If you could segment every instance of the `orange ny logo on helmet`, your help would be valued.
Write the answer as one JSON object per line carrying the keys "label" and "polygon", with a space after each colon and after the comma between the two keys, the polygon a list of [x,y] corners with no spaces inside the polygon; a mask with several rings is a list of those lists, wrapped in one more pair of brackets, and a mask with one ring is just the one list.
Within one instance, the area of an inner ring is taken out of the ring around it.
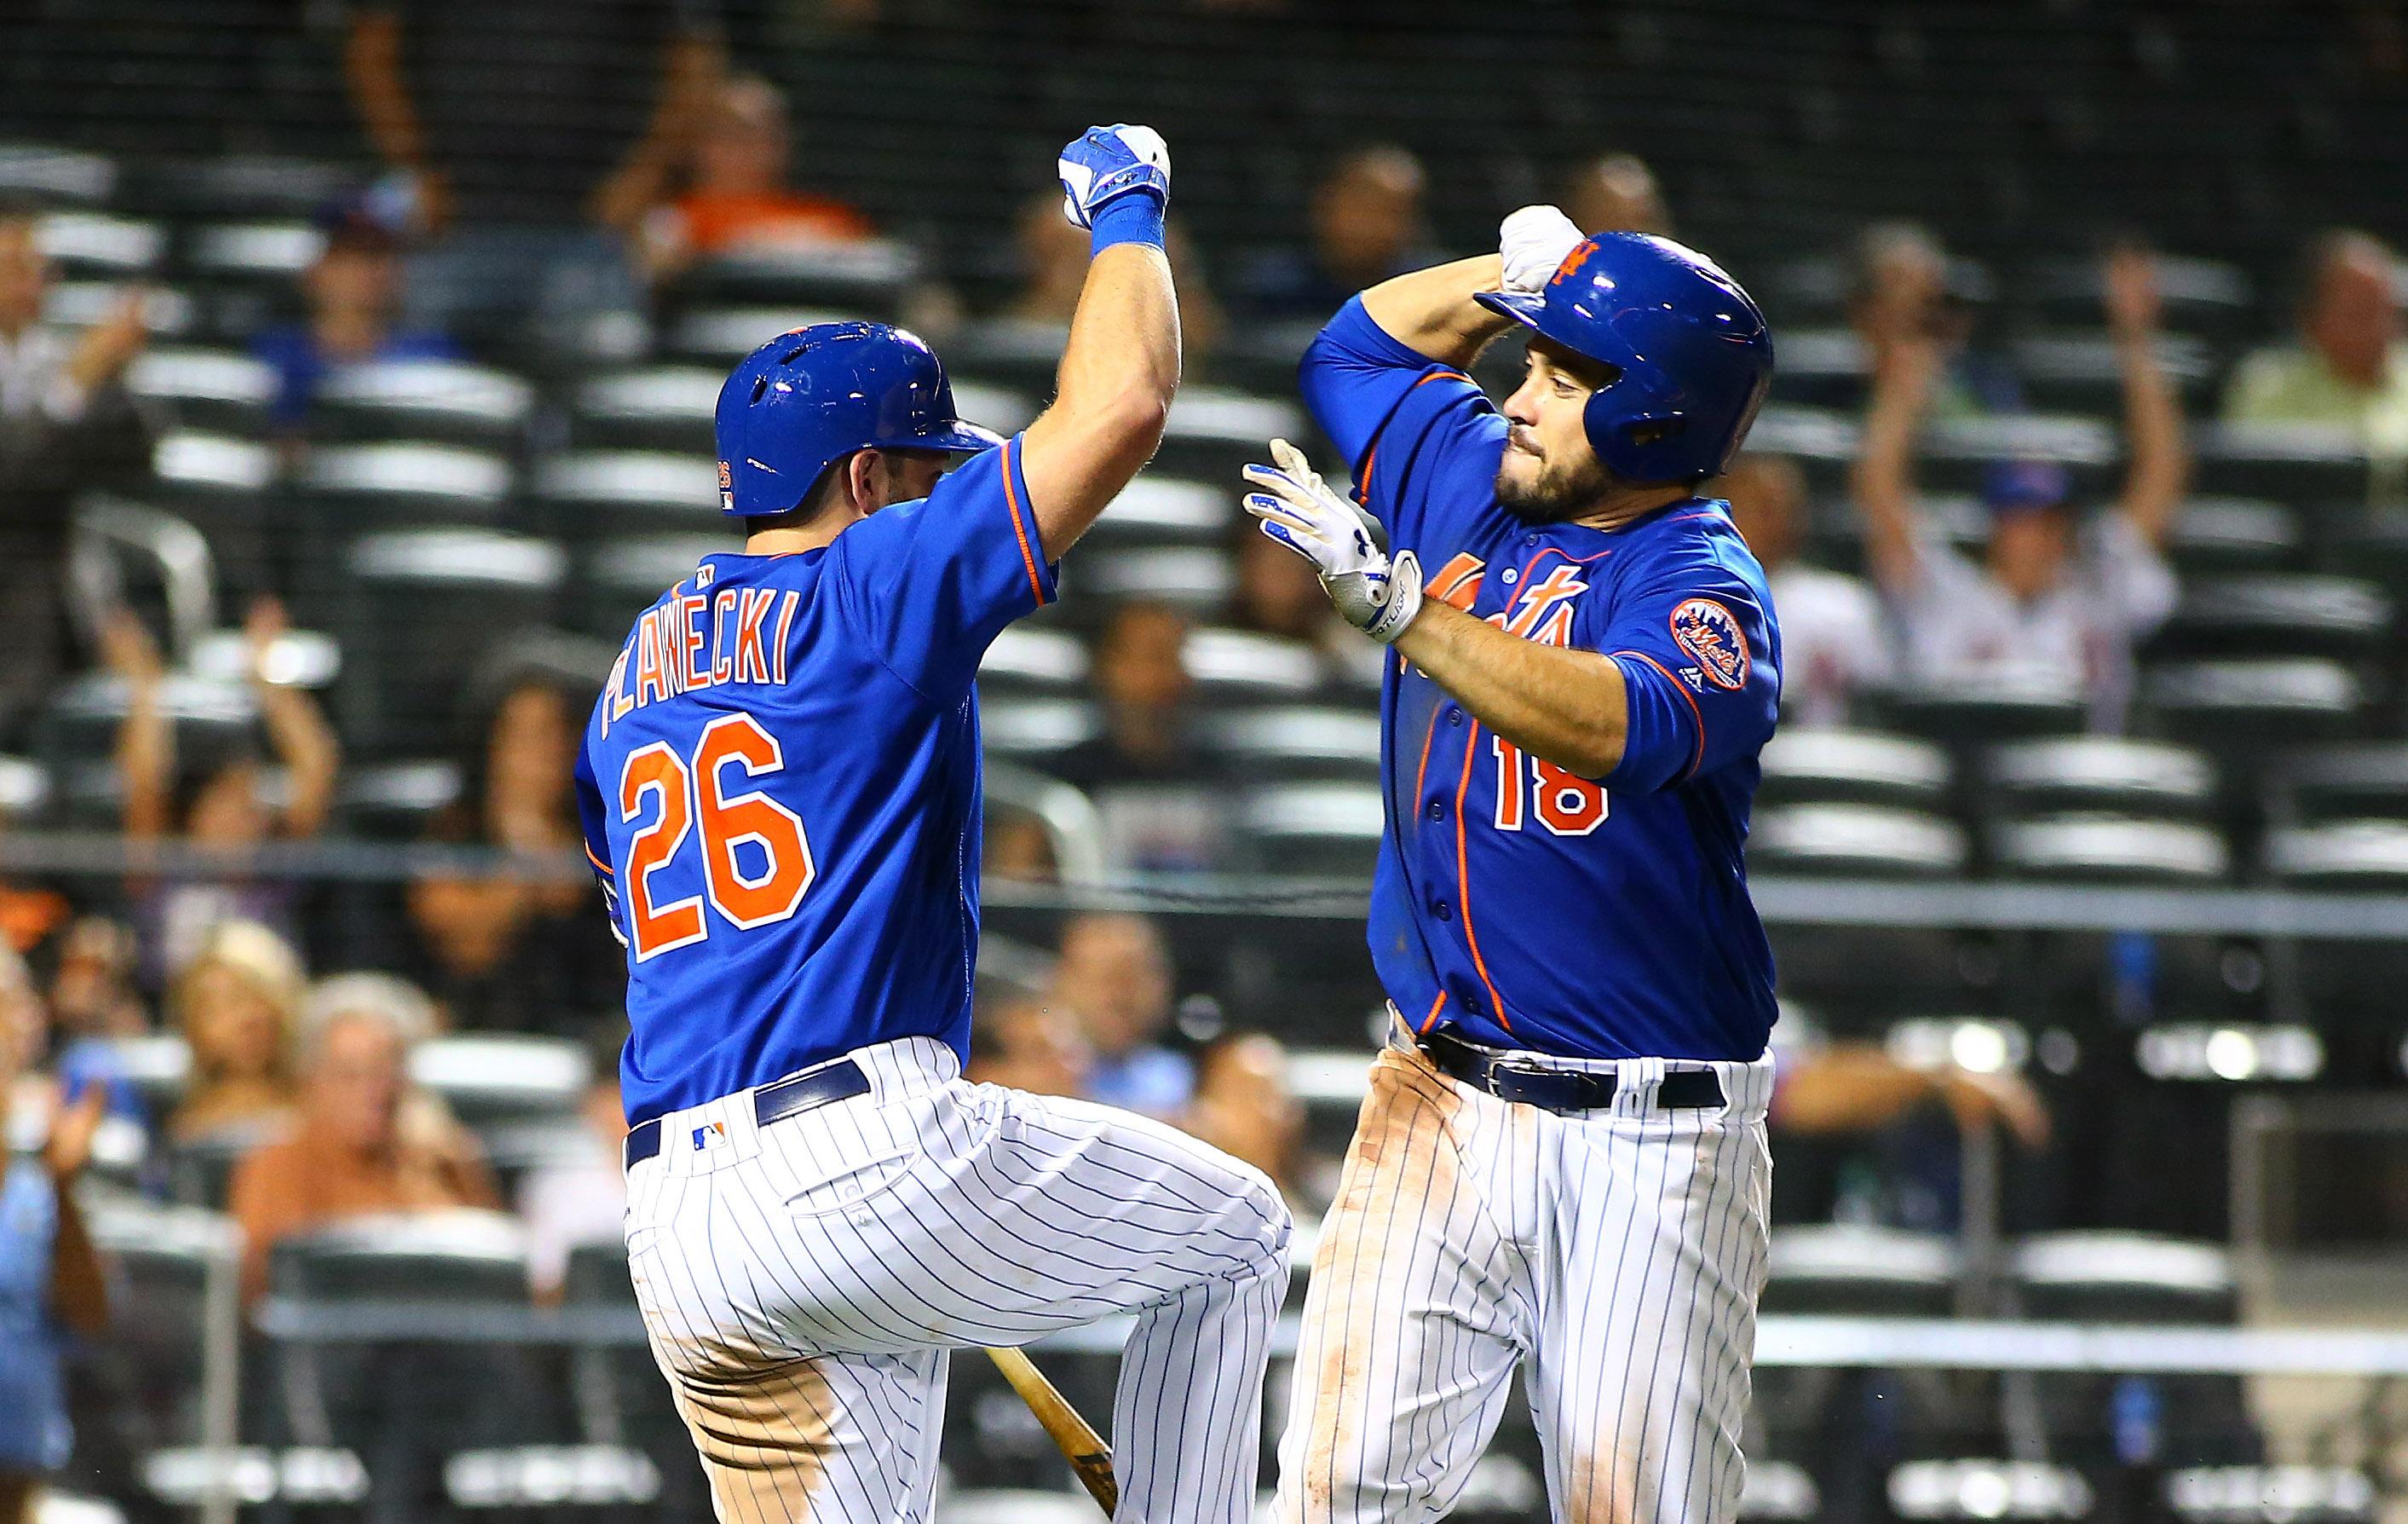
{"label": "orange ny logo on helmet", "polygon": [[1598,246],[1596,238],[1585,238],[1570,252],[1559,265],[1547,284],[1551,285],[1559,284],[1569,278],[1579,264]]}

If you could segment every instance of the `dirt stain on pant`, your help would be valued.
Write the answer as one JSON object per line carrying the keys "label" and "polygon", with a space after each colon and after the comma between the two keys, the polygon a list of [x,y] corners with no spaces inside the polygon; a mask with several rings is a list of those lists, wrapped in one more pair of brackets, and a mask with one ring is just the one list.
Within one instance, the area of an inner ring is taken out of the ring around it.
{"label": "dirt stain on pant", "polygon": [[713,1492],[718,1517],[732,1521],[785,1520],[797,1524],[810,1517],[812,1502],[838,1443],[836,1400],[817,1360],[805,1359],[734,1375],[673,1374],[670,1381],[676,1405],[693,1436]]}

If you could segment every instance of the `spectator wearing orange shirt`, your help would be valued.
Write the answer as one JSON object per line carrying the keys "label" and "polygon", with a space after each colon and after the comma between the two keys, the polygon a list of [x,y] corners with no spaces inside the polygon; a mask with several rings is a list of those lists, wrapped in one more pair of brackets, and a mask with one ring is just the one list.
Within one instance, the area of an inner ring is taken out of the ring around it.
{"label": "spectator wearing orange shirt", "polygon": [[646,219],[643,242],[647,271],[655,281],[675,278],[698,259],[747,245],[848,243],[874,237],[875,228],[859,210],[836,199],[796,192],[786,183],[792,140],[784,94],[764,79],[746,75],[728,81],[701,120],[690,151],[688,191]]}

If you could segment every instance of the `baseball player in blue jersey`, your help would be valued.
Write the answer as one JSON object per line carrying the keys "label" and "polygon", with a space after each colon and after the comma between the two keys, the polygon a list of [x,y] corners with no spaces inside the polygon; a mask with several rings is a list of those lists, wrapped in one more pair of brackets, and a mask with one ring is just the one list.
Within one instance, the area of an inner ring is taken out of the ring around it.
{"label": "baseball player in blue jersey", "polygon": [[744,553],[710,555],[638,620],[585,732],[577,778],[589,850],[627,954],[632,1036],[624,1053],[630,1268],[655,1355],[707,1467],[721,1520],[919,1520],[931,1507],[949,1348],[1014,1344],[1113,1314],[1134,1314],[1114,1413],[1122,1520],[1242,1520],[1253,1512],[1261,1376],[1286,1276],[1287,1212],[1259,1171],[1130,1113],[963,1082],[979,917],[982,767],[974,674],[998,631],[1054,597],[1055,565],[1157,444],[1180,369],[1180,326],[1162,246],[1168,155],[1150,128],[1092,129],[1063,151],[1067,215],[1092,232],[1094,254],[1048,411],[1010,440],[960,422],[939,358],[912,335],[874,323],[822,323],[775,338],[735,368],[717,404],[723,509],[747,522]]}
{"label": "baseball player in blue jersey", "polygon": [[[1395,1017],[1314,1260],[1279,1482],[1281,1520],[1429,1520],[1447,1513],[1498,1422],[1514,1366],[1524,1368],[1556,1519],[1690,1524],[1736,1517],[1755,1313],[1767,1246],[1769,1030],[1775,1014],[1772,962],[1745,885],[1742,855],[1760,749],[1774,726],[1782,645],[1761,571],[1719,502],[1699,495],[1746,434],[1770,377],[1770,338],[1747,294],[1703,256],[1658,237],[1583,234],[1554,208],[1531,208],[1505,221],[1500,253],[1405,275],[1363,293],[1323,330],[1300,368],[1305,399],[1354,468],[1357,495],[1390,547],[1283,442],[1247,474],[1265,533],[1312,560],[1342,614],[1395,652],[1382,696],[1388,819],[1369,921],[1370,947]],[[1463,372],[1484,345],[1515,323],[1528,330],[1526,376],[1500,411]]]}

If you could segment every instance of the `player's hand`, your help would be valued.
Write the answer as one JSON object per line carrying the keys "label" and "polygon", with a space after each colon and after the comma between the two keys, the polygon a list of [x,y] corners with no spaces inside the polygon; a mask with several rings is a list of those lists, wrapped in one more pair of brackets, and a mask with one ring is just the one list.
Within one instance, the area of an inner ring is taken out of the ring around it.
{"label": "player's hand", "polygon": [[1096,213],[1112,201],[1133,194],[1150,195],[1160,207],[1168,207],[1171,165],[1166,142],[1156,130],[1143,125],[1117,124],[1093,127],[1066,146],[1057,161],[1058,177],[1065,194],[1064,215],[1074,227],[1091,229]]}
{"label": "player's hand", "polygon": [[2162,305],[2155,259],[2144,248],[2128,244],[2114,249],[2105,261],[2102,284],[2103,303],[2111,329],[2120,338],[2134,338],[2153,333],[2158,328]]}
{"label": "player's hand", "polygon": [[1414,554],[1406,551],[1391,560],[1374,538],[1376,526],[1357,507],[1329,488],[1298,450],[1283,439],[1269,442],[1275,466],[1248,465],[1242,472],[1247,481],[1265,490],[1249,494],[1242,501],[1268,537],[1312,562],[1338,611],[1351,624],[1383,644],[1392,642],[1416,618],[1422,604],[1422,572]]}
{"label": "player's hand", "polygon": [[1559,208],[1551,205],[1526,206],[1505,217],[1500,227],[1499,251],[1503,266],[1502,290],[1528,294],[1539,292],[1573,250],[1585,240],[1585,234]]}

